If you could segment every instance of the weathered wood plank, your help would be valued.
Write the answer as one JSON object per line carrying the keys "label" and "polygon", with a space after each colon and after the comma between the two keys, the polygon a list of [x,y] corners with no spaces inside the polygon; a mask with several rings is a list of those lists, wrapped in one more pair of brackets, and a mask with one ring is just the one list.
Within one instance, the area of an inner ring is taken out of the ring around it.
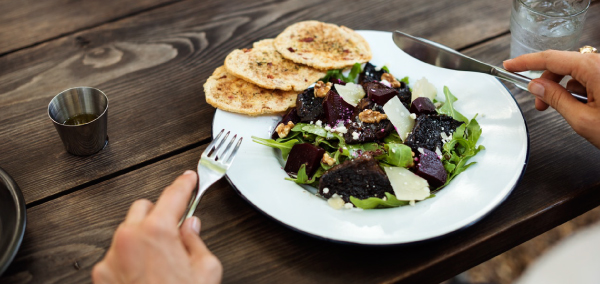
{"label": "weathered wood plank", "polygon": [[[235,194],[232,188],[223,181],[208,192],[200,207],[199,215],[203,222],[203,237],[212,251],[222,260],[225,270],[224,283],[280,283],[286,280],[298,283],[348,283],[398,282],[403,283],[436,283],[507,250],[600,204],[600,185],[597,179],[597,171],[600,167],[600,153],[572,131],[554,111],[539,112],[534,109],[530,94],[513,90],[524,112],[531,133],[531,155],[526,173],[520,184],[503,204],[480,222],[457,233],[435,240],[415,245],[381,248],[342,245],[314,239],[288,229],[260,214]],[[108,247],[112,233],[133,200],[144,197],[155,200],[163,187],[186,168],[193,168],[202,149],[198,148],[127,174],[56,199],[30,209],[28,227],[21,252],[0,283],[30,283],[49,282],[74,283],[89,282],[90,269]],[[497,65],[508,56],[510,36],[505,36],[475,48],[467,50],[466,54]],[[600,44],[589,30],[581,40],[592,44]],[[73,268],[76,261],[81,270]]]}
{"label": "weathered wood plank", "polygon": [[144,0],[136,1],[102,0],[80,1],[56,0],[45,1],[27,0],[18,1],[2,0],[0,4],[0,10],[2,14],[0,18],[0,55],[25,47],[52,39],[63,35],[95,26],[158,6],[173,2],[176,0]]}
{"label": "weathered wood plank", "polygon": [[[27,203],[37,201],[70,188],[89,182],[208,138],[213,111],[204,101],[202,84],[217,66],[221,65],[228,52],[235,48],[249,46],[255,40],[276,36],[286,26],[299,20],[314,19],[346,25],[356,29],[370,29],[393,30],[397,28],[436,40],[447,39],[446,44],[456,48],[467,45],[507,29],[509,1],[469,1],[453,2],[433,1],[359,2],[306,0],[308,1],[185,1],[59,39],[0,58],[0,148],[7,149],[0,157],[0,164],[13,175],[23,190]],[[46,114],[46,107],[52,96],[67,88],[81,85],[95,86],[106,92],[110,100],[108,129],[110,140],[107,149],[91,157],[76,157],[66,154]],[[488,11],[484,13],[470,13],[473,11]],[[399,11],[389,7],[403,7]]]}

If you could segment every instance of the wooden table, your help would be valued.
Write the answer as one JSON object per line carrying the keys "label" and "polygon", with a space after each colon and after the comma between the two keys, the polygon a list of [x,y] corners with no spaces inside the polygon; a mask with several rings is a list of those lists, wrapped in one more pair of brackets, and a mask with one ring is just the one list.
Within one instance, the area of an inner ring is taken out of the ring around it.
{"label": "wooden table", "polygon": [[[100,1],[28,0],[18,1],[0,0],[0,166],[10,173],[21,187],[27,203],[28,223],[22,246],[14,262],[0,279],[0,283],[90,283],[90,271],[109,246],[112,234],[133,201],[140,198],[156,199],[163,188],[186,169],[195,168],[199,155],[210,140],[211,122],[215,110],[205,103],[202,84],[232,49],[250,46],[256,40],[273,37],[294,22],[311,19],[345,25],[354,29],[392,31],[397,29],[442,43],[481,60],[498,65],[508,57],[510,44],[509,21],[511,1],[344,1],[340,0],[258,1],[104,0]],[[202,237],[224,265],[224,283],[370,283],[374,282],[437,283],[451,277],[585,212],[600,204],[600,152],[572,131],[559,114],[552,110],[539,112],[534,109],[532,96],[509,85],[523,111],[530,131],[531,145],[529,164],[521,182],[506,201],[484,219],[470,227],[442,238],[418,244],[381,248],[342,245],[315,239],[289,229],[262,215],[240,198],[226,181],[219,182],[206,195],[197,213],[203,221]],[[76,157],[66,153],[47,115],[47,104],[54,95],[66,88],[81,85],[96,86],[110,97],[109,131],[110,143],[106,149],[91,157]],[[597,27],[600,23],[600,3],[594,2],[589,11],[581,43],[600,46]]]}

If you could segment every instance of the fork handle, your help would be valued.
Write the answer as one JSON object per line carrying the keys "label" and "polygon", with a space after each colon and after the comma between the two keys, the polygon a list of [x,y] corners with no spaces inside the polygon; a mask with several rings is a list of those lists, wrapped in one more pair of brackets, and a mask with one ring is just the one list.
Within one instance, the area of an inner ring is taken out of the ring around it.
{"label": "fork handle", "polygon": [[190,200],[190,204],[189,204],[187,213],[184,214],[181,219],[178,225],[178,227],[182,227],[181,226],[186,219],[192,217],[199,203],[202,196],[206,190],[211,184],[205,185],[207,184],[200,183],[197,191],[196,194],[192,200]]}

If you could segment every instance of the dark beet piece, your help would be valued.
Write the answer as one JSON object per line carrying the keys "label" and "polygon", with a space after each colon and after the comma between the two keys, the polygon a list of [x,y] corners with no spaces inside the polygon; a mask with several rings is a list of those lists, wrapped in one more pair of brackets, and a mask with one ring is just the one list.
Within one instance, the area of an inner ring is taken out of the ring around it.
{"label": "dark beet piece", "polygon": [[304,143],[300,144],[297,144],[293,146],[290,152],[284,168],[285,171],[290,174],[297,174],[302,164],[306,165],[306,174],[310,177],[312,177],[320,165],[320,162],[325,152],[325,150],[319,147],[313,145],[309,143]]}
{"label": "dark beet piece", "polygon": [[[336,193],[341,196],[345,202],[350,202],[348,197],[353,196],[360,199],[363,199],[375,196],[381,198],[385,196],[385,191],[393,194],[393,190],[389,181],[383,170],[379,167],[378,162],[370,155],[366,154],[353,160],[348,160],[343,163],[332,168],[324,173],[320,180],[318,193],[325,198],[329,198]],[[327,188],[326,192],[323,190]]]}
{"label": "dark beet piece", "polygon": [[335,84],[346,85],[346,81],[345,83],[343,80],[331,77],[329,80],[332,84]]}
{"label": "dark beet piece", "polygon": [[432,101],[429,98],[425,97],[418,97],[412,102],[409,112],[414,113],[419,116],[419,115],[426,114],[435,114],[436,112],[436,108]]}
{"label": "dark beet piece", "polygon": [[[385,119],[380,121],[379,123],[375,123],[353,122],[346,125],[347,131],[343,136],[346,143],[349,144],[353,144],[371,142],[382,142],[384,138],[390,134],[394,129],[393,125],[389,120]],[[357,132],[359,135],[358,139],[354,139],[353,132]]]}
{"label": "dark beet piece", "polygon": [[376,103],[380,105],[385,105],[385,103],[395,96],[396,96],[400,93],[396,89],[388,87],[382,84],[375,82],[369,82],[362,85],[369,99]]}
{"label": "dark beet piece", "polygon": [[323,105],[323,98],[318,98],[314,96],[314,88],[311,87],[307,89],[302,93],[297,96],[296,109],[297,107],[297,114],[300,118],[300,121],[305,122],[316,121],[323,118],[324,113],[322,103]]}
{"label": "dark beet piece", "polygon": [[419,155],[419,160],[416,166],[415,174],[427,180],[429,184],[431,189],[437,188],[445,184],[447,177],[447,173],[441,161],[438,157],[436,153],[427,149],[423,149],[423,153]]}
{"label": "dark beet piece", "polygon": [[347,120],[351,119],[354,112],[354,107],[342,99],[342,97],[332,88],[328,93],[323,103],[323,107],[325,119],[326,123],[332,127],[337,125],[341,121],[345,124]]}
{"label": "dark beet piece", "polygon": [[[299,122],[300,121],[300,117],[297,115],[297,111],[296,108],[291,108],[282,118],[282,119],[276,126],[280,124],[281,123],[287,124],[290,121],[295,124]],[[271,138],[274,139],[276,139],[280,137],[274,128]]]}
{"label": "dark beet piece", "polygon": [[463,122],[458,121],[447,115],[422,115],[417,117],[412,133],[408,135],[405,144],[411,147],[415,153],[417,152],[419,147],[433,151],[437,148],[442,149],[442,140],[440,135],[443,130],[448,136],[455,131],[457,127],[461,125]]}
{"label": "dark beet piece", "polygon": [[359,74],[359,83],[364,83],[376,81],[380,81],[383,73],[386,73],[384,69],[380,69],[379,71],[376,71],[376,67],[372,64],[368,62],[364,67],[363,71]]}
{"label": "dark beet piece", "polygon": [[397,88],[395,88],[399,93],[398,92],[398,96],[400,100],[408,110],[411,104],[412,95],[410,90],[407,84],[401,81],[401,87]]}

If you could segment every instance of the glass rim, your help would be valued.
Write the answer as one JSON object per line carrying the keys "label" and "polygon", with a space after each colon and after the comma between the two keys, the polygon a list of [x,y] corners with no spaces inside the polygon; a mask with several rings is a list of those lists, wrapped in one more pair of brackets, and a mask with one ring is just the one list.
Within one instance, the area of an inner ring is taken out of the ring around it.
{"label": "glass rim", "polygon": [[[108,109],[108,105],[109,103],[107,95],[102,91],[94,87],[81,86],[79,87],[72,87],[62,91],[53,97],[53,98],[49,103],[47,112],[48,116],[55,124],[66,127],[76,127],[88,125],[98,120],[103,117],[106,113]],[[102,112],[98,117],[93,120],[83,124],[75,125],[70,125],[59,122],[53,118],[50,112],[50,107],[54,101],[56,99],[67,92],[72,90],[76,90],[77,89],[91,89],[98,92],[103,96],[106,101],[106,104]]]}
{"label": "glass rim", "polygon": [[562,16],[554,15],[550,15],[537,11],[536,11],[531,7],[529,5],[525,4],[523,0],[514,0],[517,2],[521,4],[525,8],[531,12],[545,17],[554,18],[569,18],[578,16],[581,14],[586,12],[589,8],[591,4],[591,0],[584,0],[587,1],[587,5],[584,8],[577,12],[572,14]]}

